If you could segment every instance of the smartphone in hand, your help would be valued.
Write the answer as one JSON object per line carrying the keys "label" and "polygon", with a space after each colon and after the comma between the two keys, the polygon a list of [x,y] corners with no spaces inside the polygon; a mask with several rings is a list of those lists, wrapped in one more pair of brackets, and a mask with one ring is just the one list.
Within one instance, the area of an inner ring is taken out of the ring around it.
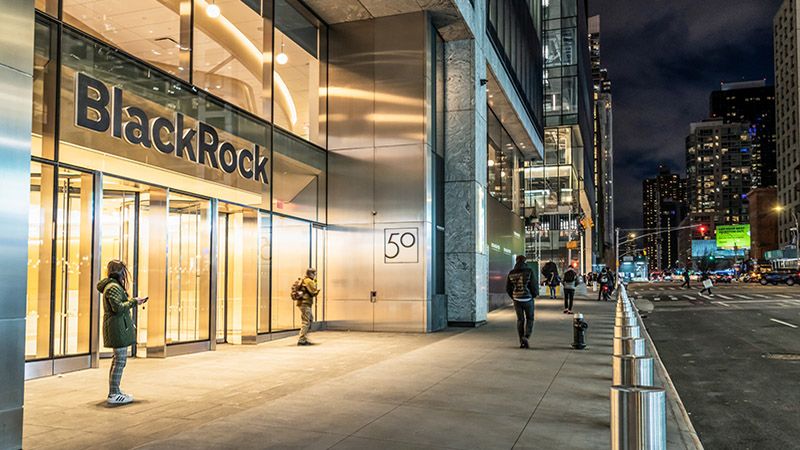
{"label": "smartphone in hand", "polygon": [[144,297],[140,298],[137,299],[137,303],[140,305],[146,303],[148,301],[149,297],[148,295],[148,297]]}

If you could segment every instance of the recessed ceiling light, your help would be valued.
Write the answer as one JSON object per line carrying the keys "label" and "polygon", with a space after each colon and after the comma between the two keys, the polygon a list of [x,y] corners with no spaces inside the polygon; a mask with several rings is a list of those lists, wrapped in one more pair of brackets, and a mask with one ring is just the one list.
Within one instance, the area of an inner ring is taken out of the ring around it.
{"label": "recessed ceiling light", "polygon": [[207,15],[211,18],[215,19],[219,17],[221,15],[221,11],[219,7],[215,3],[211,3],[211,4],[207,6],[206,11]]}

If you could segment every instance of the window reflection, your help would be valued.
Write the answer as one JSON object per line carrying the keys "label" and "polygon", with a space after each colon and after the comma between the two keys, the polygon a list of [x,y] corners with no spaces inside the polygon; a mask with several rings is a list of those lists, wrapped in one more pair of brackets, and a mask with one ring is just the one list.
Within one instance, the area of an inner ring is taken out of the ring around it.
{"label": "window reflection", "polygon": [[52,268],[53,197],[54,170],[52,166],[33,162],[31,166],[31,182],[30,195],[27,282],[26,344],[25,349],[26,359],[35,359],[49,357],[50,331],[50,311]]}
{"label": "window reflection", "polygon": [[57,60],[55,52],[57,35],[55,27],[45,21],[37,20],[35,24],[33,78],[33,105],[31,153],[35,156],[39,156],[54,160],[54,135],[56,116],[55,111]]}
{"label": "window reflection", "polygon": [[299,327],[300,323],[299,317],[295,320],[296,310],[295,303],[290,296],[291,286],[296,279],[303,276],[311,261],[311,227],[309,223],[282,217],[276,215],[273,219],[273,231],[275,239],[273,240],[274,256],[272,267],[273,271],[272,314],[272,332],[293,329]]}
{"label": "window reflection", "polygon": [[[181,33],[181,4],[186,3],[179,0],[103,0],[63,0],[63,17],[64,21],[141,59],[175,76],[188,79],[189,48],[188,41],[188,33]],[[184,20],[190,19],[186,13]]]}
{"label": "window reflection", "polygon": [[309,220],[325,222],[326,180],[326,158],[324,152],[312,147],[308,144],[276,130],[274,138],[275,148],[273,166],[273,207],[274,211]]}
{"label": "window reflection", "polygon": [[274,123],[298,136],[322,146],[325,145],[324,122],[319,119],[325,115],[324,102],[320,92],[326,81],[323,74],[324,64],[320,64],[321,56],[321,31],[315,19],[295,1],[275,0],[274,81]]}

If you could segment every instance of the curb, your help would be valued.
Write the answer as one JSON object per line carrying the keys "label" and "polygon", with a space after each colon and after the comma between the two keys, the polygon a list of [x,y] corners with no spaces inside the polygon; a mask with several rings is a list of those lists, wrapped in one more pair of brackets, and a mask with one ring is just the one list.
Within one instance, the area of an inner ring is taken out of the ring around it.
{"label": "curb", "polygon": [[703,450],[704,448],[692,423],[688,413],[660,356],[639,312],[638,305],[635,310],[645,336],[652,355],[656,363],[656,368],[665,382],[665,388],[668,392],[668,395],[674,400],[668,402],[669,406],[676,418],[683,421],[683,425],[684,429],[680,429],[681,440],[687,449]]}

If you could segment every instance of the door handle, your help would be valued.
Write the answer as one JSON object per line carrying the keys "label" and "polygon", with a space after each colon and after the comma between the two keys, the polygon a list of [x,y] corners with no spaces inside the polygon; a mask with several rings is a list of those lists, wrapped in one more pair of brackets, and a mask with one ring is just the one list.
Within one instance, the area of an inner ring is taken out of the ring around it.
{"label": "door handle", "polygon": [[375,303],[377,299],[377,291],[371,291],[370,294],[370,301],[371,303]]}

